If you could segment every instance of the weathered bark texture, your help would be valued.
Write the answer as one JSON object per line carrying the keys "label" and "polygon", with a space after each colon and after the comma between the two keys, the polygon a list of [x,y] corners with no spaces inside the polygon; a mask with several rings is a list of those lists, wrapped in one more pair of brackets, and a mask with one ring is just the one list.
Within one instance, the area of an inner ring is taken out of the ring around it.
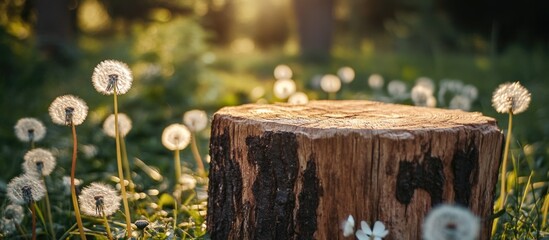
{"label": "weathered bark texture", "polygon": [[[475,113],[450,110],[415,107],[364,101],[315,101],[305,105],[258,105],[254,104],[223,108],[214,115],[211,140],[211,163],[207,227],[213,239],[343,239],[339,224],[351,213],[357,221],[364,220],[371,224],[377,220],[383,221],[391,232],[386,239],[421,239],[421,224],[426,213],[435,205],[441,203],[454,203],[466,206],[485,220],[491,213],[503,137],[494,119]],[[482,239],[489,239],[491,220],[482,221]]]}

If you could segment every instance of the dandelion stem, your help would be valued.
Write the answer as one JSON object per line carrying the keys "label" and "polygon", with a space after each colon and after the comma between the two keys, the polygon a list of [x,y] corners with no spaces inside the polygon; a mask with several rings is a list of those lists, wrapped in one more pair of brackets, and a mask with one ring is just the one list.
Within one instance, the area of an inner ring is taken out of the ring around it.
{"label": "dandelion stem", "polygon": [[29,208],[30,206],[32,217],[32,240],[36,240],[36,219],[35,206],[31,201]]}
{"label": "dandelion stem", "polygon": [[543,205],[542,206],[543,215],[542,222],[542,229],[546,229],[545,228],[547,222],[547,219],[549,207],[549,194],[546,193]]}
{"label": "dandelion stem", "polygon": [[174,160],[175,172],[175,176],[174,189],[176,189],[181,177],[181,167],[180,154],[180,150],[178,149],[177,148],[174,152]]}
{"label": "dandelion stem", "polygon": [[36,203],[37,202],[33,202],[36,215],[37,215],[41,222],[45,230],[47,236],[48,233],[46,229],[47,229],[47,225],[46,223],[43,215],[42,212]]}
{"label": "dandelion stem", "polygon": [[129,182],[129,189],[130,193],[134,193],[134,185],[132,180],[130,166],[127,153],[126,147],[125,140],[124,136],[120,136],[120,144],[122,153],[123,165],[125,173],[125,177]]}
{"label": "dandelion stem", "polygon": [[512,118],[513,114],[511,108],[509,111],[509,117],[508,128],[505,145],[503,155],[501,171],[501,184],[500,197],[500,204],[499,209],[503,209],[505,204],[506,196],[506,175],[507,171],[508,155],[510,143],[512,132]]}
{"label": "dandelion stem", "polygon": [[102,211],[103,218],[103,222],[106,229],[107,237],[108,235],[109,240],[113,240],[114,239],[111,232],[109,223],[108,222],[106,215],[104,211]]}
{"label": "dandelion stem", "polygon": [[176,201],[175,206],[173,211],[174,219],[173,227],[174,231],[176,231],[177,225],[178,210],[179,206],[178,206],[180,201],[178,199],[180,198],[176,197]]}
{"label": "dandelion stem", "polygon": [[191,134],[191,148],[193,155],[198,167],[199,171],[199,175],[204,176],[205,176],[206,173],[205,168],[200,155],[197,144],[196,138],[196,134],[194,132],[192,133]]}
{"label": "dandelion stem", "polygon": [[18,230],[20,234],[21,237],[22,235],[25,239],[29,239],[28,238],[25,231],[21,226],[21,225],[15,222],[15,225]]}
{"label": "dandelion stem", "polygon": [[79,231],[79,232],[81,239],[85,240],[86,238],[84,231],[81,217],[78,203],[76,194],[75,175],[77,156],[77,141],[76,128],[75,126],[72,122],[71,124],[73,139],[73,152],[72,156],[71,177],[71,195],[76,218]]}
{"label": "dandelion stem", "polygon": [[53,239],[57,239],[56,236],[53,225],[52,215],[51,208],[47,186],[46,181],[44,176],[42,176],[42,180],[44,181],[45,195],[46,212],[48,220],[51,233]]}
{"label": "dandelion stem", "polygon": [[143,230],[145,229],[141,230],[141,234],[142,240],[146,240],[147,238],[145,230]]}
{"label": "dandelion stem", "polygon": [[127,233],[128,238],[132,236],[131,219],[126,192],[126,188],[125,183],[123,172],[122,162],[121,158],[120,141],[118,125],[118,118],[117,95],[117,86],[118,85],[114,84],[114,103],[115,131],[116,151],[117,161],[118,173],[120,181],[122,199],[123,201],[125,217],[126,221]]}

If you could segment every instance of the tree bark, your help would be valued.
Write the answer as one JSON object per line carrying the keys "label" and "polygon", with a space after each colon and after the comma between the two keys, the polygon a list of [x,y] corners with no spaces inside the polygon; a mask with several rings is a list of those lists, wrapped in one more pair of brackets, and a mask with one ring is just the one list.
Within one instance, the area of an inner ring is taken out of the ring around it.
{"label": "tree bark", "polygon": [[502,147],[503,135],[497,127],[494,119],[473,113],[451,110],[416,107],[365,101],[313,101],[306,105],[289,105],[285,104],[265,105],[253,104],[223,108],[214,115],[210,147],[211,163],[207,224],[212,239],[344,239],[339,224],[352,214],[356,221],[365,220],[371,224],[377,220],[383,221],[389,230],[388,239],[421,239],[421,225],[426,214],[434,206],[441,203],[461,204],[483,219],[481,239],[490,239],[491,221],[487,218],[491,213]]}

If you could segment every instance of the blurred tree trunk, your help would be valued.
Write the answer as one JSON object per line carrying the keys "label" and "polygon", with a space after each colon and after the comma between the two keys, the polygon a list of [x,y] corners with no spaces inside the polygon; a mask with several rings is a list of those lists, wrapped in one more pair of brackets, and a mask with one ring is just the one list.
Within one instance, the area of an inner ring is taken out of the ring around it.
{"label": "blurred tree trunk", "polygon": [[349,4],[350,4],[350,13],[349,26],[350,32],[352,39],[352,47],[359,49],[361,45],[361,43],[363,36],[363,29],[365,29],[364,24],[365,24],[364,11],[366,5],[366,1],[362,0],[351,0]]}
{"label": "blurred tree trunk", "polygon": [[223,45],[228,44],[233,40],[233,28],[235,20],[234,21],[235,3],[233,0],[228,0],[221,2],[212,0],[208,0],[209,11],[201,20],[204,27],[213,32],[214,34],[213,38],[211,39],[214,43]]}
{"label": "blurred tree trunk", "polygon": [[36,23],[35,27],[38,46],[48,57],[52,57],[62,61],[64,58],[68,57],[67,46],[72,42],[75,23],[74,14],[74,9],[71,10],[71,4],[73,5],[78,4],[70,0],[51,0],[53,1],[36,0],[34,2],[36,14]]}
{"label": "blurred tree trunk", "polygon": [[332,43],[334,24],[333,20],[334,12],[334,0],[293,0],[295,14],[297,22],[297,26],[299,37],[299,43],[301,55],[307,59],[315,61],[321,61],[329,59]]}

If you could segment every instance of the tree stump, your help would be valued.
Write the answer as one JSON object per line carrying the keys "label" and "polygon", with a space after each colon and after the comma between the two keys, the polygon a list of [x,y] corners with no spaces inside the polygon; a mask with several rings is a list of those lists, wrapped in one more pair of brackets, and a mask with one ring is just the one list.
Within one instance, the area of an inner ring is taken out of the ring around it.
{"label": "tree stump", "polygon": [[212,239],[344,239],[339,225],[351,214],[357,222],[364,220],[371,224],[377,220],[384,222],[389,231],[388,239],[421,239],[421,225],[426,214],[432,207],[440,203],[454,203],[466,206],[475,214],[483,219],[481,239],[489,239],[491,222],[487,217],[491,214],[502,146],[503,136],[494,119],[476,113],[390,104],[366,101],[313,101],[306,105],[292,105],[284,104],[264,105],[252,104],[223,108],[214,115],[210,147],[211,161],[207,224]]}

